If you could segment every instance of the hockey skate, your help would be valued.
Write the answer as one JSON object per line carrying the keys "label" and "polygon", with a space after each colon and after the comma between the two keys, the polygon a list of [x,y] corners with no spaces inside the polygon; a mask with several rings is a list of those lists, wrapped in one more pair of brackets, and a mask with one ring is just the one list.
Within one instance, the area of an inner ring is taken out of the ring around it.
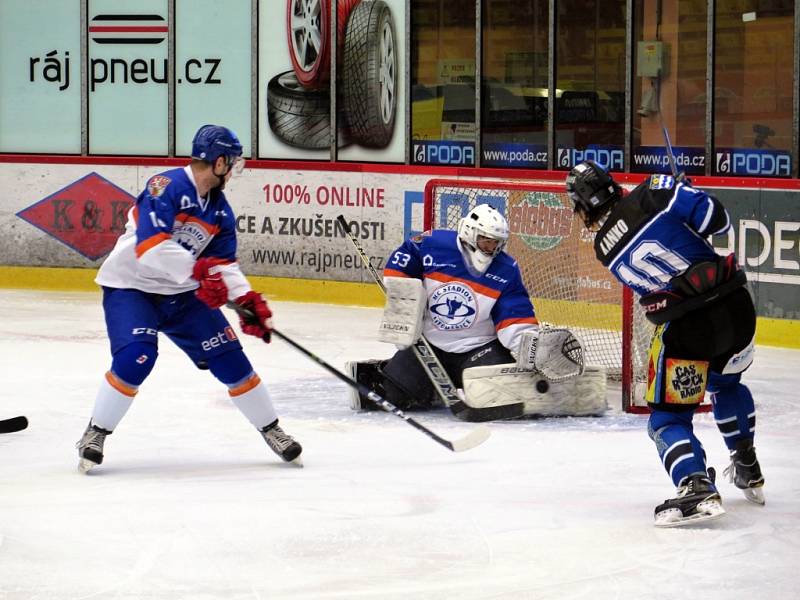
{"label": "hockey skate", "polygon": [[76,446],[79,451],[79,463],[78,467],[79,471],[85,474],[90,470],[103,462],[103,447],[106,436],[111,434],[112,432],[96,426],[90,422],[81,439],[77,442]]}
{"label": "hockey skate", "polygon": [[674,527],[697,523],[718,518],[726,513],[721,503],[721,498],[714,485],[715,473],[713,469],[709,469],[708,476],[699,474],[691,475],[686,479],[684,484],[678,487],[676,498],[667,500],[655,508],[655,527]]}
{"label": "hockey skate", "polygon": [[270,448],[285,461],[293,463],[298,466],[303,466],[301,457],[302,449],[301,445],[293,439],[290,435],[286,434],[278,424],[278,419],[273,422],[259,431]]}
{"label": "hockey skate", "polygon": [[731,453],[731,463],[723,472],[730,482],[734,483],[736,487],[742,490],[745,497],[748,501],[761,505],[765,505],[765,499],[763,491],[764,480],[751,439],[741,439],[736,443],[736,447]]}

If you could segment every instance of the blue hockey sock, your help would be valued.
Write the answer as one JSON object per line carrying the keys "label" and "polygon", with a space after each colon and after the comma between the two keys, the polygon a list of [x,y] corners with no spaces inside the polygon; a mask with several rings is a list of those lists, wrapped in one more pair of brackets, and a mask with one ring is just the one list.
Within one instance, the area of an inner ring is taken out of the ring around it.
{"label": "blue hockey sock", "polygon": [[753,397],[748,387],[740,382],[741,374],[720,375],[712,372],[709,376],[709,383],[707,389],[712,398],[713,411],[716,423],[729,450],[734,450],[737,442],[742,439],[754,437],[755,425],[755,410]]}
{"label": "blue hockey sock", "polygon": [[694,410],[690,410],[682,412],[671,412],[654,410],[650,417],[648,425],[648,434],[655,444],[662,464],[676,487],[689,475],[706,472],[705,455],[702,445],[693,432],[692,421]]}

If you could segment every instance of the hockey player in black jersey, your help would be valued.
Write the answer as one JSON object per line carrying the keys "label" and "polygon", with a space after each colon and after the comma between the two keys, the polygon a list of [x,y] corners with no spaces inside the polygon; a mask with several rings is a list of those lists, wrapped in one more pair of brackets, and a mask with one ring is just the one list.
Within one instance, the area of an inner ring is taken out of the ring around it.
{"label": "hockey player in black jersey", "polygon": [[714,197],[668,175],[653,175],[626,195],[604,168],[589,160],[572,168],[565,185],[575,211],[590,231],[596,231],[594,245],[597,258],[617,279],[637,293],[648,319],[657,325],[650,348],[646,399],[652,411],[647,429],[663,465],[676,487],[678,495],[655,508],[655,525],[666,527],[715,518],[724,514],[713,468],[707,468],[704,449],[692,430],[692,417],[707,390],[711,398],[715,421],[731,454],[731,465],[724,471],[749,500],[764,505],[763,479],[754,448],[755,410],[751,392],[739,379],[753,361],[756,315],[744,272],[738,266],[734,255],[719,257],[707,241],[708,236],[725,232],[731,226],[726,208]]}

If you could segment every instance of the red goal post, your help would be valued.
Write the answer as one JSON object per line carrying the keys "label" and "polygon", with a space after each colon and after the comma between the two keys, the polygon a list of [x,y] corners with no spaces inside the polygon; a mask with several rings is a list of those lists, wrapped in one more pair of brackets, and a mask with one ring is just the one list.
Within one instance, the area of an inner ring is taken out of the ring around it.
{"label": "red goal post", "polygon": [[623,286],[595,259],[592,236],[574,216],[562,182],[534,182],[446,179],[432,179],[425,186],[424,229],[456,229],[460,219],[477,204],[488,203],[505,215],[509,222],[510,236],[506,251],[517,260],[540,321],[571,328],[578,333],[586,344],[587,364],[605,366],[609,379],[621,381],[623,411],[644,413],[648,410],[643,398],[647,380],[648,348],[653,329],[628,289]]}

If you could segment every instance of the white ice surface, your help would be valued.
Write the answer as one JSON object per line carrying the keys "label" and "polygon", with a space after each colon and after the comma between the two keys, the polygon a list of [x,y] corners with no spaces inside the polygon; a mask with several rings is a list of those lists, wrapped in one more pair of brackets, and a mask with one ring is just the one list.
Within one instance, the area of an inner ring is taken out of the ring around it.
{"label": "white ice surface", "polygon": [[[110,362],[98,294],[0,290],[0,360],[3,386],[0,417],[28,415],[29,430],[0,436],[0,599],[400,599],[704,599],[799,598],[800,577],[800,351],[759,347],[754,366],[746,375],[759,407],[756,443],[766,479],[766,507],[749,504],[729,482],[720,485],[728,515],[704,527],[662,530],[652,527],[652,508],[674,492],[646,432],[646,417],[621,413],[617,402],[604,418],[569,418],[490,424],[493,436],[481,447],[455,455],[388,413],[354,413],[348,408],[347,387],[280,340],[267,345],[252,337],[243,340],[246,351],[272,393],[283,426],[304,445],[304,470],[280,463],[229,401],[225,389],[206,372],[197,371],[169,341],[162,338],[159,361],[122,423],[106,443],[106,462],[88,476],[78,474],[75,445],[89,417],[98,385]],[[372,309],[275,302],[275,323],[282,331],[340,369],[347,360],[389,356],[392,348],[373,340],[380,313]],[[728,454],[709,414],[694,420],[712,465],[722,472]],[[459,437],[471,428],[440,411],[413,415],[445,438]]]}

